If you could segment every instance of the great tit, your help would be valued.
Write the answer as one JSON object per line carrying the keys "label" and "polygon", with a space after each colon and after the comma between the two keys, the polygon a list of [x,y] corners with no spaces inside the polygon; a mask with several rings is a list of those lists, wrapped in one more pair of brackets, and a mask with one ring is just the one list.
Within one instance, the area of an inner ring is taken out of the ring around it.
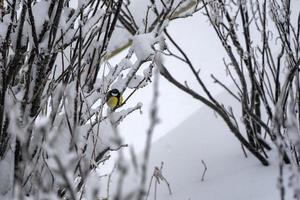
{"label": "great tit", "polygon": [[108,92],[106,96],[106,102],[108,106],[112,109],[117,108],[115,107],[120,106],[123,102],[123,98],[121,94],[118,89],[113,89],[109,91]]}

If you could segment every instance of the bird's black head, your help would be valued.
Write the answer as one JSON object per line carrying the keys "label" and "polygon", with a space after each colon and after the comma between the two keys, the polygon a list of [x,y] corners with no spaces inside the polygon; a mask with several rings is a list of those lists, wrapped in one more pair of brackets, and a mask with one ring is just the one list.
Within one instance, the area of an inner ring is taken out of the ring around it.
{"label": "bird's black head", "polygon": [[112,96],[116,97],[120,96],[120,93],[118,89],[113,89],[109,91],[108,94],[110,96]]}

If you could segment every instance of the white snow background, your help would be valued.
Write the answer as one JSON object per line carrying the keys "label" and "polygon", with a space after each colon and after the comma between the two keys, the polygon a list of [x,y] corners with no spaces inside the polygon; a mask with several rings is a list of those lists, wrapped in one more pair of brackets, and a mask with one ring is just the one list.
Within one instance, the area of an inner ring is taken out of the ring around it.
{"label": "white snow background", "polygon": [[[194,16],[184,20],[178,20],[171,23],[168,29],[170,33],[186,52],[193,62],[194,65],[201,69],[200,75],[208,85],[214,95],[219,93],[223,90],[214,83],[210,76],[212,73],[229,86],[231,82],[226,75],[222,60],[224,52],[218,40],[212,36],[214,33],[212,28],[200,12]],[[203,105],[183,92],[177,89],[162,77],[160,77],[158,107],[159,105],[159,116],[160,122],[155,128],[154,141],[161,137],[193,113],[197,111]],[[132,106],[139,102],[143,102],[142,115],[137,112],[130,115],[125,123],[121,123],[119,130],[127,144],[132,144],[137,151],[143,150],[145,141],[144,141],[149,122],[149,113],[153,90],[151,83],[150,85],[138,91],[131,97],[126,106]],[[185,65],[173,59],[165,59],[165,64],[172,74],[182,82],[186,80],[190,86],[197,91],[201,92],[192,74]],[[117,64],[126,52],[123,53],[111,59],[111,64]],[[123,96],[126,98],[126,94]]]}
{"label": "white snow background", "polygon": [[[280,200],[280,195],[277,186],[279,168],[278,167],[276,150],[268,153],[270,162],[270,166],[266,167],[249,154],[247,159],[242,152],[240,144],[234,137],[221,119],[216,117],[212,111],[206,107],[202,107],[153,144],[150,159],[147,186],[148,187],[150,183],[150,179],[155,167],[160,167],[162,162],[164,163],[162,173],[169,183],[172,191],[170,196],[166,183],[162,181],[157,187],[156,199],[169,200],[270,200]],[[129,174],[125,180],[124,189],[125,193],[129,192],[138,187],[139,183],[135,172],[131,165]],[[232,103],[232,99],[225,91],[220,94],[216,97],[226,103]],[[114,174],[110,186],[112,191],[114,190],[118,174]],[[154,182],[153,182],[148,199],[154,199]],[[285,197],[288,200],[292,199],[292,192],[288,190]],[[206,163],[207,169],[203,182],[202,177],[204,170],[204,166],[202,160]],[[140,155],[138,160],[142,160],[142,155]],[[289,175],[285,174],[286,178]]]}
{"label": "white snow background", "polygon": [[[161,162],[164,162],[163,175],[169,181],[173,194],[169,196],[167,186],[162,182],[158,187],[157,199],[188,200],[275,200],[280,198],[277,186],[278,170],[276,149],[270,155],[270,167],[264,167],[254,157],[245,158],[240,145],[221,120],[214,115],[212,111],[199,102],[180,91],[161,77],[159,88],[159,98],[158,102],[160,123],[155,127],[149,167],[147,184],[148,185],[155,166],[160,167]],[[226,104],[235,104],[230,96],[212,81],[209,74],[213,74],[229,86],[231,82],[226,74],[222,59],[226,55],[220,43],[216,38],[213,29],[201,12],[190,18],[176,21],[171,23],[168,29],[171,34],[191,59],[194,65],[201,68],[201,76],[213,95],[217,96]],[[121,124],[119,130],[125,142],[134,148],[137,152],[141,152],[145,144],[146,133],[149,123],[149,113],[152,96],[152,85],[136,92],[127,104],[134,105],[139,101],[143,102],[143,114],[133,113],[125,122]],[[186,69],[184,65],[177,61],[166,59],[165,63],[167,68],[182,82],[186,80],[191,87],[201,92],[192,75]],[[125,185],[125,191],[129,192],[137,186],[138,182],[131,171]],[[204,168],[201,159],[207,164],[208,170],[202,183],[201,179]],[[107,167],[102,169],[101,174],[107,174],[111,169],[112,163],[108,163]],[[124,53],[115,57],[110,62],[117,64]],[[154,199],[153,185],[148,199]],[[113,192],[115,180],[113,177],[110,187]],[[287,192],[286,200],[292,199],[291,192]],[[129,148],[124,149],[129,160]]]}

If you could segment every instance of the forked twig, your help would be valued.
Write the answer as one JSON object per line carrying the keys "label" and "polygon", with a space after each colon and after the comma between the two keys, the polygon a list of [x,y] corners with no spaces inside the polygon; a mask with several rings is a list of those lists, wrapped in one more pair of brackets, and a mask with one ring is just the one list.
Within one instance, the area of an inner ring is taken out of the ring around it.
{"label": "forked twig", "polygon": [[154,197],[154,199],[156,199],[157,191],[157,184],[160,184],[161,182],[165,182],[168,188],[169,194],[170,195],[172,195],[172,191],[170,185],[170,184],[167,179],[163,176],[162,171],[164,163],[162,161],[160,169],[157,165],[154,169],[154,171],[151,177],[150,182],[147,193],[146,198],[146,200],[148,199],[150,192],[153,180],[155,179]]}

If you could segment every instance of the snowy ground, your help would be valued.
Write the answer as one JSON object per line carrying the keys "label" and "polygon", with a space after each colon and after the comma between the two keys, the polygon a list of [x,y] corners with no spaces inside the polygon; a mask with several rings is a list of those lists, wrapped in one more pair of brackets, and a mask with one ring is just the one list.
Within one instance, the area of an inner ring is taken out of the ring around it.
{"label": "snowy ground", "polygon": [[[202,107],[170,132],[153,144],[150,159],[147,185],[148,185],[155,166],[160,167],[162,161],[164,162],[163,175],[170,183],[173,194],[169,195],[167,187],[163,182],[158,186],[157,195],[158,200],[248,200],[280,200],[279,191],[277,188],[278,170],[276,149],[269,153],[271,163],[269,167],[264,167],[255,158],[250,155],[245,158],[240,145],[224,124],[221,119],[216,117],[207,107]],[[138,182],[132,170],[125,185],[125,191],[130,191],[137,186]],[[232,101],[225,92],[217,97],[227,103]],[[203,182],[201,179],[204,168],[201,160],[204,160],[208,168]],[[148,199],[154,199],[154,186],[152,183],[152,188]],[[291,192],[287,192],[286,200],[292,199]],[[113,189],[114,181],[111,183]]]}

